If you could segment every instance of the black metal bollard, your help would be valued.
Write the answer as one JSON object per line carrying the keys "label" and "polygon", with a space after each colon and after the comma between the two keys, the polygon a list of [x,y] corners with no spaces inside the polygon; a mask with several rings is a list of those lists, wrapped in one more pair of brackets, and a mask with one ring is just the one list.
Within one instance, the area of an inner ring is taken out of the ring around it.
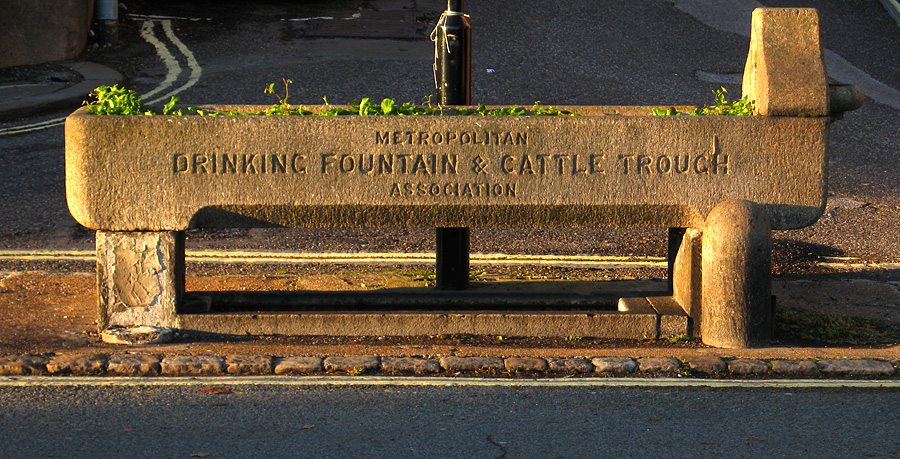
{"label": "black metal bollard", "polygon": [[[442,15],[435,29],[433,37],[436,46],[434,67],[436,88],[440,105],[470,105],[471,87],[471,30],[463,12],[463,0],[448,0],[447,9]],[[455,228],[436,228],[436,288],[447,290],[462,290],[468,288],[470,237],[468,228],[459,227]]]}

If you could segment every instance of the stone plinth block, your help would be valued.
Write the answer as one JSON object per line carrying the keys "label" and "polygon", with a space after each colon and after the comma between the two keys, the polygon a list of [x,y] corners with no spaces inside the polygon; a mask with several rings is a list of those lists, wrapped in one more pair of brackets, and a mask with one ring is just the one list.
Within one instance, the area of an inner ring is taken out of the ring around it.
{"label": "stone plinth block", "polygon": [[[422,311],[417,313],[397,312],[364,312],[341,313],[321,312],[250,314],[231,313],[209,314],[179,314],[178,328],[212,333],[246,335],[334,335],[349,334],[375,336],[410,336],[448,334],[473,334],[509,336],[601,336],[609,338],[634,339],[658,335],[657,315],[651,310],[649,314],[617,314],[606,311],[591,313],[531,312],[520,313],[468,312],[463,313]],[[516,303],[503,301],[500,305],[516,308]]]}
{"label": "stone plinth block", "polygon": [[[563,107],[581,116],[474,117],[470,116],[221,116],[97,116],[82,109],[69,116],[66,123],[66,187],[68,207],[77,221],[86,227],[108,231],[179,231],[194,227],[466,227],[627,226],[700,228],[711,209],[724,199],[745,199],[760,203],[771,215],[775,229],[791,229],[813,224],[824,208],[824,176],[827,118],[744,116],[650,116],[651,107],[593,107]],[[264,107],[235,107],[241,110],[260,110]]]}
{"label": "stone plinth block", "polygon": [[743,95],[754,102],[758,114],[768,116],[796,116],[802,114],[824,116],[829,115],[827,78],[821,44],[818,12],[814,9],[760,8],[753,11],[751,31],[751,42],[743,78]]}
{"label": "stone plinth block", "polygon": [[98,327],[102,330],[113,326],[132,327],[141,326],[174,327],[176,323],[176,306],[179,302],[184,289],[184,235],[178,232],[119,232],[97,231],[96,238],[100,323]]}
{"label": "stone plinth block", "polygon": [[771,229],[769,217],[762,207],[751,202],[730,200],[717,205],[707,218],[702,245],[702,287],[701,336],[704,344],[718,347],[731,348],[763,347],[769,344],[772,330],[771,267]]}
{"label": "stone plinth block", "polygon": [[123,328],[119,327],[107,329],[100,332],[101,339],[106,343],[128,345],[144,345],[161,344],[169,342],[174,338],[174,329],[148,326],[142,326],[131,328]]}

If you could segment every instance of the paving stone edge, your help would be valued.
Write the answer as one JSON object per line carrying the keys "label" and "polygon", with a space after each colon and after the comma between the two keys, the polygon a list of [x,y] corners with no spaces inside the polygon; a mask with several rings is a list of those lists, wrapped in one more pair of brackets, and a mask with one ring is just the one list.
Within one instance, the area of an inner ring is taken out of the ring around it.
{"label": "paving stone edge", "polygon": [[394,375],[457,375],[463,372],[480,376],[572,376],[576,375],[649,377],[657,376],[710,377],[809,377],[852,378],[857,377],[900,378],[900,360],[864,359],[810,359],[806,360],[722,358],[710,355],[680,358],[628,357],[567,358],[497,357],[448,357],[430,358],[418,356],[399,357],[368,355],[344,356],[298,356],[284,357],[264,355],[199,355],[189,356],[175,355],[135,354],[124,352],[109,354],[0,355],[0,376],[52,375],[57,376],[168,376],[173,377],[247,375],[257,376],[318,374],[357,375],[387,374]]}

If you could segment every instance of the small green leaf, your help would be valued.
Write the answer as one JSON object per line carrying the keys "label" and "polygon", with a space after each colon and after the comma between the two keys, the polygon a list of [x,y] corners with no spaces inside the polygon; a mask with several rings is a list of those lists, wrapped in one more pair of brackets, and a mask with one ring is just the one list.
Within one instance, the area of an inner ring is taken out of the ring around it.
{"label": "small green leaf", "polygon": [[385,98],[381,103],[382,114],[385,115],[389,115],[392,113],[395,102],[393,99]]}

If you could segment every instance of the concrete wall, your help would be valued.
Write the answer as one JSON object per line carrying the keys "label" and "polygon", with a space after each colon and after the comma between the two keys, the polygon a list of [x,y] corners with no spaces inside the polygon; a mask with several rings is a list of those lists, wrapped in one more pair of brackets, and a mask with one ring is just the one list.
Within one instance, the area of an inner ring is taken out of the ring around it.
{"label": "concrete wall", "polygon": [[0,67],[5,67],[36,64],[69,59],[76,57],[84,50],[93,11],[93,0],[0,0]]}

